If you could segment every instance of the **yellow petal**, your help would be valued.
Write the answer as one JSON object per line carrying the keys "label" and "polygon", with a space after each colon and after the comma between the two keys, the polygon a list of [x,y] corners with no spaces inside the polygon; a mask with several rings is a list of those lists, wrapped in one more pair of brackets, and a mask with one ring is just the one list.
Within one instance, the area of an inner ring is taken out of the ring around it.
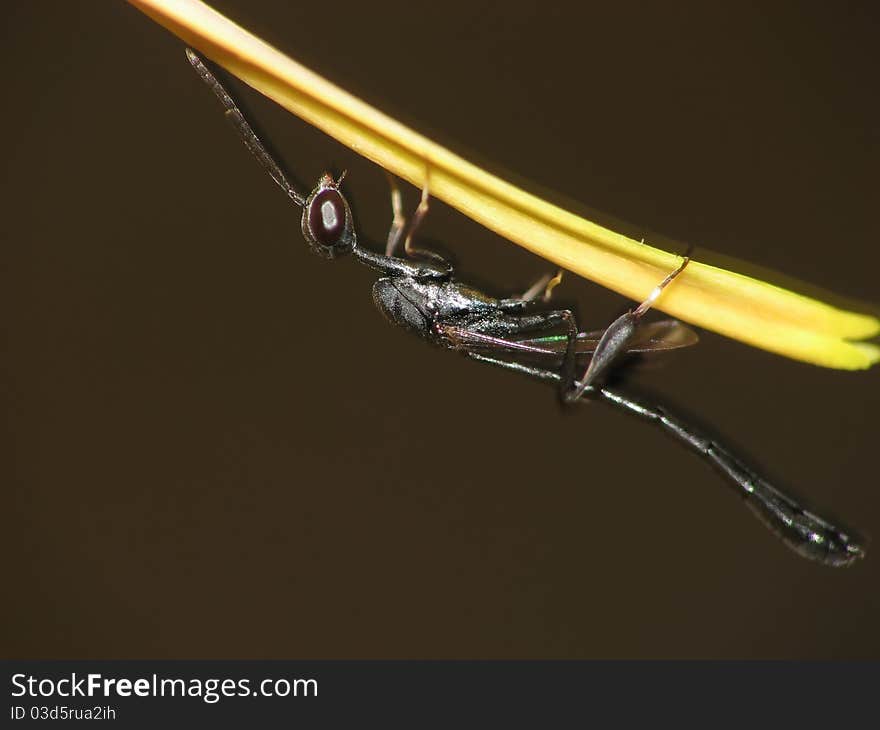
{"label": "yellow petal", "polygon": [[[441,199],[483,225],[540,256],[639,302],[681,261],[676,255],[645,245],[557,207],[490,174],[403,125],[332,84],[254,36],[198,0],[128,0],[212,60],[276,102],[369,159],[421,188],[429,178],[431,196]],[[880,360],[880,346],[852,341],[875,336],[880,330],[880,320],[870,315],[850,312],[750,277],[694,261],[662,295],[655,307],[688,322],[778,354],[822,366],[845,369],[865,369]]]}

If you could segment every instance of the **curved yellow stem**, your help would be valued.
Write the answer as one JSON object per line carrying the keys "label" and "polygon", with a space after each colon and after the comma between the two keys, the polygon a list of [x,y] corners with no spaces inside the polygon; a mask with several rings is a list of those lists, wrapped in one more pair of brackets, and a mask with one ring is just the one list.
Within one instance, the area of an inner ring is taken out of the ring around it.
{"label": "curved yellow stem", "polygon": [[[577,273],[639,302],[681,261],[678,256],[641,243],[546,202],[485,171],[394,120],[297,63],[198,0],[129,0],[132,4],[243,81],[359,153],[419,187],[423,187],[429,169],[431,194],[501,235],[564,268]],[[880,331],[880,320],[872,316],[842,310],[812,298],[733,272],[694,261],[658,301],[657,308],[688,322],[778,354],[822,366],[845,369],[865,369],[880,360],[880,348],[876,344],[851,341],[872,337]]]}

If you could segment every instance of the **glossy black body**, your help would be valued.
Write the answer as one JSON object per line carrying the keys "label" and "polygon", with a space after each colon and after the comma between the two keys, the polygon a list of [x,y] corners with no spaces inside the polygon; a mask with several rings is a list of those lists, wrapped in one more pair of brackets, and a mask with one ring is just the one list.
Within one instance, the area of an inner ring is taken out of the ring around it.
{"label": "glossy black body", "polygon": [[[577,329],[573,313],[566,309],[546,310],[536,307],[530,298],[497,299],[455,280],[452,266],[434,254],[405,258],[375,253],[359,246],[350,208],[336,181],[325,173],[307,198],[294,190],[276,162],[272,159],[221,85],[194,52],[186,51],[191,64],[223,103],[226,113],[252,153],[295,203],[302,207],[302,231],[307,243],[317,254],[330,259],[348,253],[382,275],[373,287],[373,301],[389,322],[411,332],[442,348],[460,351],[471,358],[556,384],[563,403],[571,404],[588,396],[651,422],[707,460],[726,477],[749,506],[784,542],[801,556],[833,567],[848,565],[866,554],[862,543],[847,532],[807,510],[745,466],[741,460],[700,429],[671,414],[666,408],[605,386],[604,381],[618,360],[635,346],[642,318],[653,298],[620,317],[609,326],[594,345],[592,360],[580,381],[575,376],[578,354],[583,354],[583,336]],[[549,349],[542,344],[540,334],[562,331],[564,346]],[[389,250],[400,235],[401,225],[396,219],[389,234]]]}

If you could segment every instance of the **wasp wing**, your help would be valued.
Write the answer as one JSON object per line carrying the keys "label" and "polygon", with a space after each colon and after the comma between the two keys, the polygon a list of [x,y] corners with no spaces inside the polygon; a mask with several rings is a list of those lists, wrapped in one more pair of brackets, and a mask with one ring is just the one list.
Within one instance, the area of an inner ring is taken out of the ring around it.
{"label": "wasp wing", "polygon": [[[508,355],[517,361],[539,363],[549,367],[558,365],[567,346],[567,337],[563,335],[552,335],[533,338],[517,337],[503,338],[455,325],[443,324],[437,326],[438,332],[446,337],[454,348],[485,355]],[[640,354],[662,352],[692,345],[699,341],[696,332],[676,320],[662,320],[642,325],[636,332],[627,352]],[[578,333],[575,349],[579,359],[584,359],[594,352],[604,330]]]}
{"label": "wasp wing", "polygon": [[[642,354],[660,352],[691,346],[697,343],[699,338],[695,331],[677,320],[667,319],[640,325],[636,331],[627,352]],[[543,351],[564,352],[567,345],[566,335],[553,335],[538,338],[516,339],[518,345]],[[596,330],[577,334],[576,352],[583,355],[593,353],[605,330]]]}

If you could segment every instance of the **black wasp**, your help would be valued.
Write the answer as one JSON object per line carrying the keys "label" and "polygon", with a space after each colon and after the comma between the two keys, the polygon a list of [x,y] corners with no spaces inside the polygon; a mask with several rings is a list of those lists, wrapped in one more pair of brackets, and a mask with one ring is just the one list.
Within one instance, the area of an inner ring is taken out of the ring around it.
{"label": "black wasp", "polygon": [[[324,174],[307,197],[296,191],[256,135],[228,93],[198,55],[187,48],[187,59],[222,102],[226,115],[251,152],[294,203],[302,208],[302,234],[313,251],[329,260],[347,254],[382,274],[373,287],[374,303],[392,324],[398,325],[443,348],[459,351],[474,359],[554,383],[564,404],[587,398],[600,400],[654,423],[714,465],[731,482],[749,507],[798,554],[831,566],[848,565],[866,554],[863,544],[842,529],[812,513],[754,473],[716,441],[658,405],[635,398],[604,383],[614,364],[629,352],[654,352],[695,344],[697,334],[674,319],[644,324],[641,317],[688,263],[688,258],[662,281],[642,304],[618,318],[605,331],[580,333],[570,310],[542,310],[534,305],[546,300],[559,277],[546,277],[520,297],[496,299],[455,280],[452,266],[432,252],[413,249],[410,238],[429,207],[427,189],[404,238],[406,224],[396,187],[392,184],[393,219],[384,255],[359,246],[350,208],[340,189],[341,181]],[[402,246],[404,256],[395,255]],[[578,379],[578,368],[585,369]]]}

